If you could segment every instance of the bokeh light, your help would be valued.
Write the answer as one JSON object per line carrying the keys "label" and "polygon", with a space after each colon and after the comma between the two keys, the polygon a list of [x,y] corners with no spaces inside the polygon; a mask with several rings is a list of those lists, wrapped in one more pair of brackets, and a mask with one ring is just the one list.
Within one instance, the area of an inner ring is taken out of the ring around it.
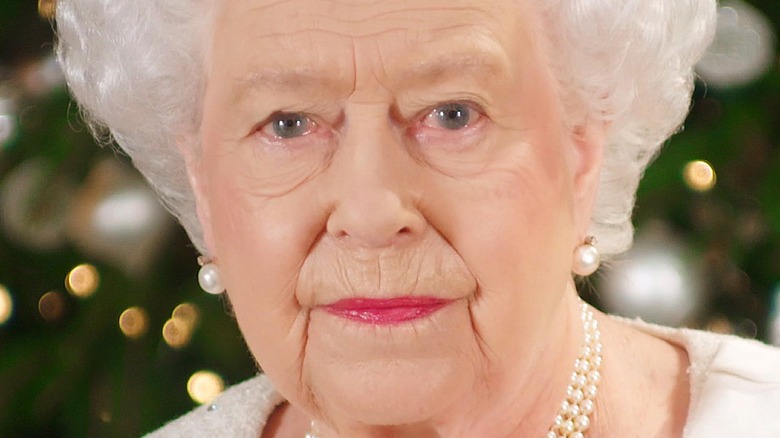
{"label": "bokeh light", "polygon": [[774,345],[780,347],[780,282],[774,286],[774,287],[771,293],[771,299],[769,319],[768,336],[770,342]]}
{"label": "bokeh light", "polygon": [[17,70],[17,75],[19,82],[23,89],[29,96],[42,97],[48,96],[54,90],[59,88],[65,84],[65,78],[56,56],[52,54],[38,61],[27,64]]}
{"label": "bokeh light", "polygon": [[691,249],[663,223],[650,222],[640,228],[633,247],[619,258],[612,260],[610,269],[606,271],[601,279],[600,300],[608,312],[631,318],[640,317],[646,321],[658,324],[678,327],[694,321],[697,314],[702,308],[704,299],[702,271]]}
{"label": "bokeh light", "polygon": [[693,191],[704,192],[711,190],[716,185],[717,177],[714,169],[708,162],[701,160],[697,160],[688,163],[685,167],[683,174],[685,182]]}
{"label": "bokeh light", "polygon": [[113,421],[113,417],[111,413],[112,412],[110,412],[106,410],[102,410],[99,414],[99,418],[101,422],[107,424],[112,422]]}
{"label": "bokeh light", "polygon": [[744,338],[755,339],[758,335],[758,326],[754,320],[748,318],[744,318],[737,323],[735,333],[739,336]]}
{"label": "bokeh light", "polygon": [[131,339],[137,339],[143,336],[147,333],[149,325],[149,320],[147,312],[143,308],[137,307],[130,307],[121,313],[119,320],[119,325],[120,329],[125,336]]}
{"label": "bokeh light", "polygon": [[86,298],[92,296],[98,288],[99,282],[99,274],[96,268],[89,264],[81,264],[72,269],[66,277],[65,284],[68,291],[73,295],[80,298]]}
{"label": "bokeh light", "polygon": [[56,10],[56,0],[38,0],[38,11],[40,16],[45,19],[50,20],[54,18]]}
{"label": "bokeh light", "polygon": [[16,122],[14,118],[10,115],[0,113],[0,148],[2,148],[2,145],[8,141],[13,137],[16,126],[15,127]]}
{"label": "bokeh light", "polygon": [[706,327],[707,330],[715,333],[724,334],[734,334],[735,330],[731,322],[726,318],[722,316],[717,316],[712,318],[707,322]]}
{"label": "bokeh light", "polygon": [[200,310],[193,303],[182,303],[174,308],[171,317],[165,324],[162,332],[164,341],[170,346],[174,348],[182,348],[189,344],[192,338],[193,333],[199,321]]}
{"label": "bokeh light", "polygon": [[176,319],[181,321],[187,325],[192,329],[196,327],[199,321],[199,317],[200,313],[198,307],[191,303],[182,303],[176,307],[172,313],[172,319]]}
{"label": "bokeh light", "polygon": [[13,300],[11,295],[6,286],[0,285],[0,326],[3,325],[9,321],[13,313]]}
{"label": "bokeh light", "polygon": [[177,318],[170,318],[164,325],[162,331],[163,338],[167,345],[177,349],[182,348],[189,344],[192,336],[192,328],[189,324],[182,320]]}
{"label": "bokeh light", "polygon": [[763,12],[742,0],[722,0],[719,4],[717,24],[714,41],[696,67],[698,73],[709,86],[725,89],[743,86],[756,80],[773,66],[776,38],[772,24]]}
{"label": "bokeh light", "polygon": [[209,403],[224,391],[225,384],[223,379],[217,374],[211,371],[198,371],[191,376],[187,383],[187,389],[188,393],[193,400],[200,404]]}
{"label": "bokeh light", "polygon": [[64,296],[61,292],[55,291],[50,291],[41,296],[38,303],[38,309],[41,316],[46,322],[53,323],[60,321],[64,315],[66,306],[66,301]]}
{"label": "bokeh light", "polygon": [[0,186],[0,226],[5,237],[30,250],[41,251],[56,251],[66,242],[66,226],[71,205],[70,200],[70,184],[65,181],[51,184],[51,164],[42,156],[38,155],[27,159],[5,171]]}
{"label": "bokeh light", "polygon": [[133,185],[115,190],[102,199],[96,206],[92,214],[92,224],[96,232],[104,238],[114,242],[134,242],[162,227],[168,218],[167,214],[158,201],[156,196],[152,190],[145,186]]}

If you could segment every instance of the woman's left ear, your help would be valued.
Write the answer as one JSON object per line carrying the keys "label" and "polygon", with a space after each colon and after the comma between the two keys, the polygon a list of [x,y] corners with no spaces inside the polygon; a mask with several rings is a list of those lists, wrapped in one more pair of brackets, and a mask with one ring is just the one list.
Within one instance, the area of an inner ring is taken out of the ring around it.
{"label": "woman's left ear", "polygon": [[572,142],[575,149],[574,178],[574,196],[575,220],[578,236],[587,236],[599,184],[601,171],[607,136],[611,127],[611,122],[595,120],[589,118],[581,125],[572,128]]}

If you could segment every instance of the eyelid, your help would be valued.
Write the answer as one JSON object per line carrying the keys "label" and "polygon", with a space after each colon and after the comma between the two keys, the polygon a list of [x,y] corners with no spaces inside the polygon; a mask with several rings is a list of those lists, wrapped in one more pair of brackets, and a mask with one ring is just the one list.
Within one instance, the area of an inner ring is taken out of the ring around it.
{"label": "eyelid", "polygon": [[430,113],[434,109],[444,105],[456,103],[467,105],[485,115],[489,115],[488,107],[489,109],[488,101],[484,96],[470,92],[459,92],[457,93],[446,93],[430,98],[423,95],[407,95],[402,97],[399,102],[396,110],[399,118],[413,122],[421,118]]}
{"label": "eyelid", "polygon": [[484,108],[480,103],[469,100],[457,99],[449,100],[437,102],[431,105],[427,105],[422,111],[418,112],[416,116],[412,117],[412,121],[420,121],[434,113],[438,109],[444,106],[454,104],[460,104],[468,107],[472,110],[484,116],[487,114]]}

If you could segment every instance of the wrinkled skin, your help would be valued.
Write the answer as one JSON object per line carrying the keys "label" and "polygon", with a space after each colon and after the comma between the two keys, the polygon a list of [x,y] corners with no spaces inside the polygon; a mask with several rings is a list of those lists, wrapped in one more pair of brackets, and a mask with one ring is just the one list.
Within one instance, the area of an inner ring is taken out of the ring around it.
{"label": "wrinkled skin", "polygon": [[[605,127],[594,123],[566,130],[539,30],[539,14],[532,5],[508,0],[307,0],[291,2],[260,0],[225,0],[216,19],[202,129],[203,151],[185,151],[208,247],[220,268],[241,329],[256,360],[298,412],[297,429],[312,417],[323,423],[324,435],[355,436],[505,436],[515,433],[541,436],[550,424],[561,401],[581,337],[578,305],[570,273],[572,252],[585,235],[598,176]],[[346,297],[431,296],[453,301],[428,317],[397,325],[365,325],[329,314],[320,307]]]}

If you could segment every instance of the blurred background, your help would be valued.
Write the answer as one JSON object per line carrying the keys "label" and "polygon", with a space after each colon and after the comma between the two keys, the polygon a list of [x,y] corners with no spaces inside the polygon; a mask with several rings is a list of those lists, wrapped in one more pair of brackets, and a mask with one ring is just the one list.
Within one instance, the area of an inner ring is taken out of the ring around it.
{"label": "blurred background", "polygon": [[[252,376],[257,372],[228,310],[220,299],[201,292],[196,281],[196,251],[123,155],[112,148],[96,146],[63,85],[63,78],[52,55],[51,0],[1,0],[0,5],[0,437],[136,437],[216,396],[224,387]],[[637,238],[633,250],[602,267],[596,277],[580,285],[584,296],[603,310],[669,325],[696,327],[780,344],[780,118],[780,62],[775,47],[780,8],[774,0],[722,1],[716,41],[697,69],[699,75],[693,108],[683,131],[672,139],[644,177],[636,207]]]}

